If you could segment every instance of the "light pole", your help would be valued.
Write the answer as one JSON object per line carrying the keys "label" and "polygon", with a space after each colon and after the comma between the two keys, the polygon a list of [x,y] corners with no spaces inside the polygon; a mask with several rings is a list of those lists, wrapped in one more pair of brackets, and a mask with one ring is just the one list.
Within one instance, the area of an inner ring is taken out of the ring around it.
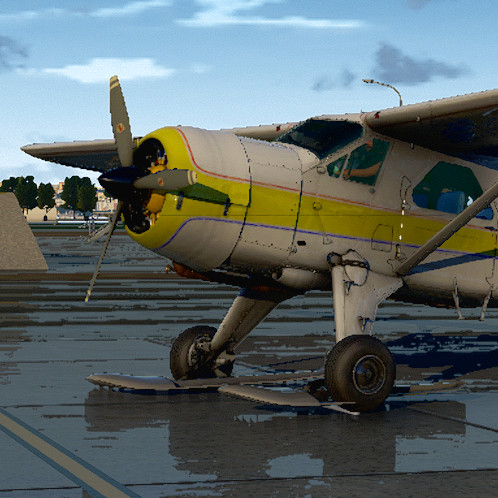
{"label": "light pole", "polygon": [[362,81],[368,84],[377,84],[383,86],[388,87],[392,89],[398,94],[399,98],[399,106],[402,106],[403,104],[401,95],[399,91],[393,86],[389,84],[384,83],[375,81],[372,79],[363,79]]}

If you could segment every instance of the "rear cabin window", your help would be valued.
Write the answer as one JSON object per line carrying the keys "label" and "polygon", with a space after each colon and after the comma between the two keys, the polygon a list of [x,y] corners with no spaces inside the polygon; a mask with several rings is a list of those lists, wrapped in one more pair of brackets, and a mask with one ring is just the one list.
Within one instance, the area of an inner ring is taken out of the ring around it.
{"label": "rear cabin window", "polygon": [[[461,212],[484,192],[470,168],[454,164],[443,162],[439,162],[424,178],[413,190],[413,201],[419,207],[457,214]],[[493,218],[493,211],[489,206],[476,215],[477,218],[489,220]]]}
{"label": "rear cabin window", "polygon": [[357,123],[346,121],[334,121],[315,119],[310,119],[294,128],[282,136],[277,139],[277,142],[292,144],[305,148],[309,150],[321,159],[338,150],[362,136],[363,130],[362,126]]}

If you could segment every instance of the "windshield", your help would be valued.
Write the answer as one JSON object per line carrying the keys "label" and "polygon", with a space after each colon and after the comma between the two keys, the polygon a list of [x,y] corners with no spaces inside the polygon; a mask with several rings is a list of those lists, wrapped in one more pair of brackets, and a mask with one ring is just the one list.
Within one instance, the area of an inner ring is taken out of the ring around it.
{"label": "windshield", "polygon": [[321,159],[338,150],[361,136],[363,131],[362,126],[357,123],[346,121],[333,121],[317,119],[310,119],[294,128],[287,133],[277,139],[278,142],[292,144],[308,149]]}

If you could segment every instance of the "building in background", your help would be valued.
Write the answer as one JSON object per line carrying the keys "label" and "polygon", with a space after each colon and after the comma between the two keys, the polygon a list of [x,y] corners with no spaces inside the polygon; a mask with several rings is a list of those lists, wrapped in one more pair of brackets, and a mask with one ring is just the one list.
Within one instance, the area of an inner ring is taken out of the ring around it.
{"label": "building in background", "polygon": [[104,189],[98,188],[97,191],[97,202],[96,207],[94,211],[94,215],[99,217],[104,216],[108,217],[112,215],[115,211],[117,209],[118,201],[115,199],[107,197],[104,193]]}

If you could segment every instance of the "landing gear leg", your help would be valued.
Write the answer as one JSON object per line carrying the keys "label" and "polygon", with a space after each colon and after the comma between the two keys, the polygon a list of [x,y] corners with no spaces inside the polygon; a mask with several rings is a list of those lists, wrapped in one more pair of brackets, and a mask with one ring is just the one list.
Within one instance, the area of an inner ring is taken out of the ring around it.
{"label": "landing gear leg", "polygon": [[353,409],[359,411],[370,411],[380,406],[391,392],[395,378],[395,366],[392,356],[386,346],[371,335],[379,303],[390,295],[402,285],[402,279],[376,273],[370,270],[367,262],[354,251],[350,251],[345,256],[333,255],[328,259],[333,266],[332,271],[333,300],[336,335],[336,344],[327,356],[325,366],[325,382],[329,392],[335,400],[354,403]]}

